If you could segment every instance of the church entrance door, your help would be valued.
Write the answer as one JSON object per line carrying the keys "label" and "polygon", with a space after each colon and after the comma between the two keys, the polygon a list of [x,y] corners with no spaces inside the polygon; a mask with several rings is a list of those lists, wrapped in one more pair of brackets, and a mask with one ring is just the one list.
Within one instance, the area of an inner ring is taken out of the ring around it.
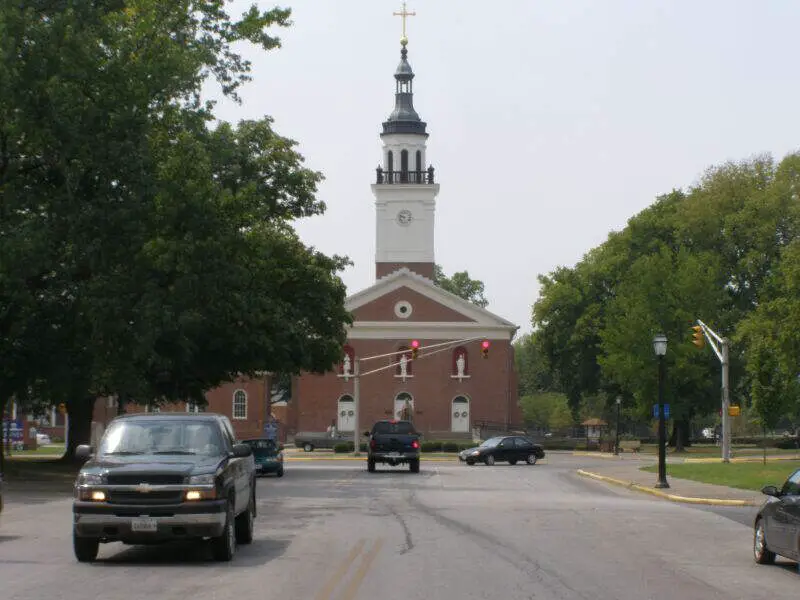
{"label": "church entrance door", "polygon": [[458,396],[452,402],[452,423],[451,428],[453,432],[470,432],[470,410],[469,400],[462,396]]}

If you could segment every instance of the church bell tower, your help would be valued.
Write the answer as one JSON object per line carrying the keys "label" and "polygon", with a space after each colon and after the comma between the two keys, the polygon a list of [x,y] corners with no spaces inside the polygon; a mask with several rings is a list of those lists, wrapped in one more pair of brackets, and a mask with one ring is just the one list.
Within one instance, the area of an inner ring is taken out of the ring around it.
{"label": "church bell tower", "polygon": [[430,279],[434,278],[434,235],[435,199],[439,191],[439,184],[435,183],[434,168],[427,163],[426,148],[427,137],[426,123],[421,120],[413,105],[413,71],[408,61],[408,40],[405,34],[405,18],[409,15],[404,6],[403,13],[394,13],[403,17],[403,35],[401,39],[401,59],[394,75],[396,81],[395,108],[382,126],[381,140],[383,144],[381,165],[377,169],[377,176],[372,188],[376,205],[376,277],[380,278],[404,267]]}

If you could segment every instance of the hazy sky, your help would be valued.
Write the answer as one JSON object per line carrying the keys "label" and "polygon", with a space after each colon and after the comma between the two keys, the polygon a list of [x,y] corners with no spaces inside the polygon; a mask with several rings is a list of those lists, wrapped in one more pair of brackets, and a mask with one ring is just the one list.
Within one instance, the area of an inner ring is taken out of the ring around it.
{"label": "hazy sky", "polygon": [[[415,108],[428,124],[428,160],[437,170],[436,259],[448,273],[464,270],[485,282],[490,310],[530,331],[531,307],[538,294],[537,276],[562,265],[572,265],[662,193],[692,184],[710,166],[768,151],[778,158],[796,149],[798,93],[797,59],[800,4],[797,0],[411,0],[408,9],[409,61],[415,72]],[[400,58],[400,0],[292,0],[278,5],[292,7],[294,26],[279,33],[284,47],[269,54],[245,47],[244,54],[254,63],[253,81],[242,91],[243,105],[221,102],[217,116],[228,121],[273,116],[278,133],[297,140],[309,167],[326,174],[319,194],[329,207],[325,215],[300,222],[296,227],[305,242],[327,252],[347,255],[356,263],[342,275],[350,294],[374,283],[375,213],[371,188],[381,156],[380,129],[393,107],[394,71]],[[252,1],[235,0],[232,10],[248,7]]]}

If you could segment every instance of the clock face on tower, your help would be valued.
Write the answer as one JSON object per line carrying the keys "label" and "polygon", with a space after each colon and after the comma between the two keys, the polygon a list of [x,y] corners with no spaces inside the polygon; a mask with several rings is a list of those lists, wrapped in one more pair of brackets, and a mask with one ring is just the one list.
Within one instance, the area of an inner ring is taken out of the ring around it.
{"label": "clock face on tower", "polygon": [[397,215],[396,219],[399,225],[409,225],[413,218],[411,211],[406,209],[402,209]]}

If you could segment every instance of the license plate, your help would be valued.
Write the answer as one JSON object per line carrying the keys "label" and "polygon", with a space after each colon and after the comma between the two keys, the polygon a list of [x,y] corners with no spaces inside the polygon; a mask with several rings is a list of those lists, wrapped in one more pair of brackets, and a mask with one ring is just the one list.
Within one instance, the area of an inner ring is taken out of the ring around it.
{"label": "license plate", "polygon": [[132,520],[131,527],[133,532],[157,532],[157,520],[154,518],[136,518]]}
{"label": "license plate", "polygon": [[400,457],[400,453],[398,452],[391,452],[387,455],[392,458]]}

